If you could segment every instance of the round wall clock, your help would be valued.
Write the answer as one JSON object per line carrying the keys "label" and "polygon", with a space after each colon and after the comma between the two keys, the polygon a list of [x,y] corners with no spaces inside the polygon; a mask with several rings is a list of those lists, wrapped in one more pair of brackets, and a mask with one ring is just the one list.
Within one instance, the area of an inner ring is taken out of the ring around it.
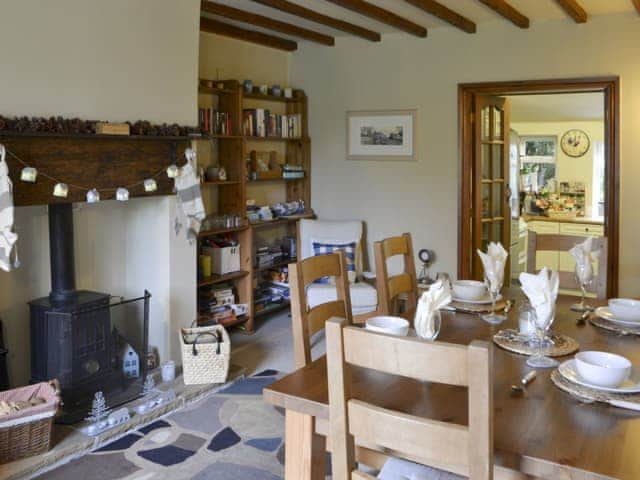
{"label": "round wall clock", "polygon": [[573,129],[566,132],[561,139],[561,148],[565,154],[571,157],[580,157],[586,154],[590,147],[590,140],[586,132],[578,129]]}

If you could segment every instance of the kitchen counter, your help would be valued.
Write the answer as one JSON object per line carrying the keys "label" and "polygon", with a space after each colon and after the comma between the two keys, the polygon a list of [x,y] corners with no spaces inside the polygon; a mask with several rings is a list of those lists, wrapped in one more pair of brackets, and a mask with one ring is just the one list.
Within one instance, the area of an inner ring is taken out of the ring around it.
{"label": "kitchen counter", "polygon": [[524,215],[520,218],[522,218],[527,222],[537,221],[544,222],[569,223],[579,224],[583,224],[604,225],[604,217],[587,217],[565,218],[556,218],[544,216]]}

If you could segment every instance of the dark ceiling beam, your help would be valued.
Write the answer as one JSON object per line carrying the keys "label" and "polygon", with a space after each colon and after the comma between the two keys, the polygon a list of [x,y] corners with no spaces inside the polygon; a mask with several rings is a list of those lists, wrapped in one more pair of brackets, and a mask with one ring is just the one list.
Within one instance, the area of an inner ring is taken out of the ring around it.
{"label": "dark ceiling beam", "polygon": [[427,37],[427,29],[387,10],[362,0],[326,0],[332,3],[378,21],[389,25],[419,37]]}
{"label": "dark ceiling beam", "polygon": [[584,9],[576,0],[556,0],[557,2],[573,20],[577,23],[586,23],[588,16],[587,12]]}
{"label": "dark ceiling beam", "polygon": [[297,43],[290,40],[250,30],[245,29],[209,18],[200,17],[200,31],[208,33],[212,33],[237,39],[269,47],[287,51],[295,51],[297,48]]}
{"label": "dark ceiling beam", "polygon": [[504,0],[477,0],[479,1],[513,23],[517,26],[524,29],[529,27],[530,23],[529,18],[524,15],[514,8]]}
{"label": "dark ceiling beam", "polygon": [[328,46],[333,46],[335,42],[334,38],[330,36],[267,17],[225,5],[203,0],[201,3],[201,11],[210,14],[223,17],[240,22],[286,34],[292,36],[301,38]]}
{"label": "dark ceiling beam", "polygon": [[472,21],[434,0],[404,0],[408,3],[432,15],[437,17],[446,22],[468,33],[476,33],[476,24]]}
{"label": "dark ceiling beam", "polygon": [[291,15],[297,16],[313,22],[327,26],[331,28],[345,32],[375,42],[379,42],[381,38],[380,33],[328,16],[298,5],[287,0],[252,0],[256,3],[276,9]]}
{"label": "dark ceiling beam", "polygon": [[640,0],[631,0],[636,9],[638,13],[639,15],[640,13]]}

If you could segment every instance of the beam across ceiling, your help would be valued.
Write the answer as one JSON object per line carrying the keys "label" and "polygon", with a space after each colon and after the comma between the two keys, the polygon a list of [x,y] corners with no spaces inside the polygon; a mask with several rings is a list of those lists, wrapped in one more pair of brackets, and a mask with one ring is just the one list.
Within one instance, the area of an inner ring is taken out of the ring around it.
{"label": "beam across ceiling", "polygon": [[432,15],[437,17],[446,22],[468,33],[476,33],[476,24],[472,21],[434,0],[404,0],[408,3]]}
{"label": "beam across ceiling", "polygon": [[422,38],[427,37],[427,29],[408,20],[392,12],[362,0],[326,0],[332,3],[355,12],[409,33]]}
{"label": "beam across ceiling", "polygon": [[640,0],[631,0],[637,11],[640,15]]}
{"label": "beam across ceiling", "polygon": [[504,0],[477,0],[516,25],[521,28],[529,28],[530,23],[529,18],[521,13]]}
{"label": "beam across ceiling", "polygon": [[201,11],[218,16],[221,16],[229,19],[274,31],[301,38],[328,46],[332,46],[336,43],[333,37],[284,22],[250,12],[238,9],[225,5],[203,0],[201,3]]}
{"label": "beam across ceiling", "polygon": [[286,0],[252,0],[253,2],[276,9],[286,13],[292,15],[348,33],[352,34],[371,41],[379,42],[381,38],[380,33],[364,28],[342,20],[325,15],[301,6]]}
{"label": "beam across ceiling", "polygon": [[562,7],[569,16],[571,16],[576,23],[586,23],[588,16],[587,12],[584,9],[578,2],[577,0],[556,0],[558,4]]}
{"label": "beam across ceiling", "polygon": [[287,39],[237,27],[220,21],[205,17],[200,17],[200,31],[221,35],[269,47],[287,51],[293,51],[297,50],[297,43]]}

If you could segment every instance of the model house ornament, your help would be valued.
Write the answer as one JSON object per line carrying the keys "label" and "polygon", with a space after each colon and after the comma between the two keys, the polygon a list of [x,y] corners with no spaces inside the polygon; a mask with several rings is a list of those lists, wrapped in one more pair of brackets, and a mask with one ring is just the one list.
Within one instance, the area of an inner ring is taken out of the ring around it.
{"label": "model house ornament", "polygon": [[122,348],[120,353],[120,357],[122,365],[121,366],[123,374],[126,378],[137,378],[140,374],[140,370],[139,355],[129,343],[125,343]]}

